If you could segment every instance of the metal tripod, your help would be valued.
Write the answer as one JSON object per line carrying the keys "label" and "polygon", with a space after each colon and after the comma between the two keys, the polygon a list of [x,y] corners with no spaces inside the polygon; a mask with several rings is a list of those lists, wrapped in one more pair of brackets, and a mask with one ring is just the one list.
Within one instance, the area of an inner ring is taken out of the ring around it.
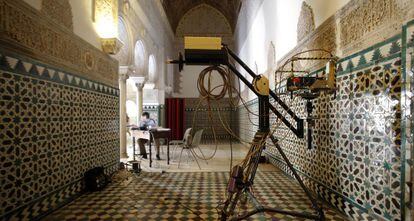
{"label": "metal tripod", "polygon": [[[322,207],[318,205],[317,201],[311,194],[278,143],[278,140],[271,134],[269,134],[269,112],[271,111],[294,133],[300,138],[304,138],[304,129],[303,120],[296,116],[293,112],[273,91],[269,91],[269,95],[280,105],[285,112],[291,116],[293,120],[297,122],[296,129],[269,101],[269,96],[264,96],[256,92],[254,87],[228,60],[225,64],[238,76],[238,78],[258,96],[259,114],[259,129],[255,135],[251,146],[244,162],[241,167],[233,168],[231,172],[231,176],[229,182],[227,198],[221,210],[220,217],[221,221],[230,220],[243,220],[255,214],[263,212],[278,213],[304,218],[324,221],[324,213]],[[270,138],[289,168],[311,202],[313,208],[317,214],[311,214],[304,212],[287,211],[276,208],[266,207],[262,206],[252,193],[251,190],[258,167],[260,157],[265,146],[265,139]],[[247,195],[254,204],[255,209],[237,217],[234,213],[236,207],[240,200],[242,194]],[[248,72],[254,79],[259,78],[249,67],[228,48],[224,46],[226,52]]]}
{"label": "metal tripod", "polygon": [[[183,63],[197,65],[225,65],[251,90],[258,96],[259,114],[259,129],[256,133],[248,153],[242,165],[238,165],[232,168],[227,191],[228,193],[226,201],[221,209],[220,216],[221,220],[240,220],[245,219],[255,214],[262,212],[279,213],[299,217],[317,220],[324,220],[324,213],[322,209],[306,187],[279,145],[277,140],[273,135],[269,134],[269,114],[271,110],[276,116],[279,119],[299,138],[304,138],[304,120],[298,117],[273,91],[269,90],[268,84],[266,93],[259,92],[257,88],[243,76],[229,60],[230,56],[235,61],[248,73],[253,77],[254,81],[258,82],[263,77],[256,74],[233,52],[225,44],[220,50],[186,49],[185,62],[182,55],[179,56],[179,60],[171,61],[169,63],[179,64],[179,70],[183,69]],[[251,188],[253,185],[260,157],[265,146],[266,138],[270,138],[298,182],[310,200],[313,208],[317,214],[311,214],[303,212],[286,211],[276,208],[265,207],[261,205],[251,192]],[[243,193],[246,194],[255,205],[255,209],[238,217],[234,212]],[[269,101],[270,96],[282,110],[278,111]],[[290,115],[290,121],[284,116]],[[283,115],[280,111],[284,112]]]}

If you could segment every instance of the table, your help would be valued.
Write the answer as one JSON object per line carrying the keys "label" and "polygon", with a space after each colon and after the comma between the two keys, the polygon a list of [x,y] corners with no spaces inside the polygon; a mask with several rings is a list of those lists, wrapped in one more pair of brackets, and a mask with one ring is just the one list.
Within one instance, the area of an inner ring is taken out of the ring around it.
{"label": "table", "polygon": [[135,155],[136,157],[135,151],[135,147],[136,139],[144,139],[149,141],[149,166],[152,167],[152,146],[151,144],[154,139],[165,139],[167,142],[167,164],[169,164],[170,159],[169,146],[171,131],[169,128],[160,128],[148,130],[139,130],[139,128],[131,128],[131,133],[133,145],[133,159],[135,162]]}

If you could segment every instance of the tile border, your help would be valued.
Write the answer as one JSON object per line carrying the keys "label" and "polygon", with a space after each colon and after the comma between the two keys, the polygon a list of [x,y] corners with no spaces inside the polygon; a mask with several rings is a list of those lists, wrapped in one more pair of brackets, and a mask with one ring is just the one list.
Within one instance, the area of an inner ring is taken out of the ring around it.
{"label": "tile border", "polygon": [[61,84],[68,86],[84,89],[95,92],[102,93],[109,95],[119,97],[119,89],[108,85],[87,79],[76,74],[70,73],[50,65],[44,64],[38,61],[1,50],[0,47],[0,70],[9,72],[21,75]]}

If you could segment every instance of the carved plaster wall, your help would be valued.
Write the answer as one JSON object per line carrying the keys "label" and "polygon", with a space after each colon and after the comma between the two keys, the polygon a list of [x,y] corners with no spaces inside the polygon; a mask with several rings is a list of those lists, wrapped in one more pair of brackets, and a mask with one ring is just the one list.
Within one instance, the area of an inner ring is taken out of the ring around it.
{"label": "carved plaster wall", "polygon": [[201,4],[206,4],[218,10],[221,14],[225,16],[234,31],[237,20],[237,16],[241,6],[241,0],[224,0],[226,1],[220,0],[164,0],[161,1],[173,30],[176,30],[182,17],[190,10],[195,7],[199,6]]}
{"label": "carved plaster wall", "polygon": [[64,26],[70,30],[73,30],[73,23],[72,19],[73,17],[71,7],[69,0],[42,0],[41,12],[59,24],[63,25]]}
{"label": "carved plaster wall", "polygon": [[44,14],[38,11],[22,1],[4,0],[0,0],[0,37],[0,47],[5,48],[12,51],[18,48],[19,52],[31,58],[36,59],[49,64],[56,65],[67,71],[74,72],[88,79],[104,83],[111,86],[118,87],[118,79],[117,75],[118,69],[118,65],[117,61],[111,58],[82,39],[66,28],[50,20],[45,18]]}
{"label": "carved plaster wall", "polygon": [[310,5],[309,5],[304,1],[301,6],[301,10],[297,26],[297,42],[299,42],[303,39],[315,29],[315,24],[314,19],[313,10]]}
{"label": "carved plaster wall", "polygon": [[409,14],[412,9],[412,1],[406,0],[353,0],[337,13],[339,20],[340,34],[339,39],[340,46],[343,50],[344,55],[348,55],[359,48],[363,48],[375,42],[379,42],[393,36],[396,30],[400,29],[401,24],[409,18]]}
{"label": "carved plaster wall", "polygon": [[101,38],[110,38],[117,37],[116,33],[118,28],[118,0],[93,0],[94,7],[93,10],[93,20],[95,23],[95,27],[97,32]]}

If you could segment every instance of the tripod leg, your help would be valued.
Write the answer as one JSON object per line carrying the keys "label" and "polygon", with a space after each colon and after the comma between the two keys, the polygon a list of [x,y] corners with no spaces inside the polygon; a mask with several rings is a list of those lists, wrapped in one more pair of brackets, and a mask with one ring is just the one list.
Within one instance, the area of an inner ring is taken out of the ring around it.
{"label": "tripod leg", "polygon": [[221,215],[220,219],[221,221],[225,221],[230,217],[234,215],[235,214],[233,214],[238,202],[240,195],[243,191],[244,190],[238,190],[237,192],[229,194],[224,206],[221,211]]}
{"label": "tripod leg", "polygon": [[[229,194],[225,203],[221,211],[221,220],[226,220],[233,215],[235,209],[243,192],[247,191],[247,189],[252,183],[241,188],[236,190],[238,191],[233,193],[227,193]],[[261,150],[257,151],[257,148],[259,147],[252,146],[249,151],[247,155],[248,156],[250,156],[246,162],[248,162],[244,165],[247,167],[243,172],[249,182],[254,179],[254,175],[257,168],[258,160],[256,160],[256,156],[261,154]],[[254,154],[251,154],[255,152],[256,151],[258,152]]]}
{"label": "tripod leg", "polygon": [[253,162],[250,166],[249,179],[250,184],[253,185],[254,180],[257,170],[261,154],[263,150],[263,147],[259,147],[260,149],[252,158]]}
{"label": "tripod leg", "polygon": [[324,213],[322,207],[319,206],[316,200],[311,194],[307,188],[304,184],[302,180],[287,157],[282,149],[278,143],[278,140],[272,134],[270,137],[273,143],[278,150],[278,151],[286,163],[296,179],[301,187],[304,191],[307,196],[310,200],[312,204],[312,207],[318,212],[319,216],[319,220],[324,220]]}

